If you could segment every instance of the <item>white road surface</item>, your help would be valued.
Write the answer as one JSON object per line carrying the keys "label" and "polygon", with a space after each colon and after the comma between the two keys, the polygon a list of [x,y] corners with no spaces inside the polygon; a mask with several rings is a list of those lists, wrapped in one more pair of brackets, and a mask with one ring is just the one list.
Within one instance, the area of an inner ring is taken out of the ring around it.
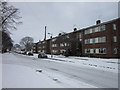
{"label": "white road surface", "polygon": [[[72,65],[75,63],[67,64],[67,62],[64,63],[56,62],[53,61],[48,59],[40,59],[23,55],[12,53],[10,54],[5,54],[1,55],[4,57],[2,57],[3,69],[4,71],[5,65],[9,64],[10,65],[14,65],[12,64],[16,65],[28,67],[34,69],[34,70],[41,69],[44,71],[42,72],[47,71],[52,72],[50,73],[45,72],[47,73],[45,74],[50,74],[54,77],[57,77],[58,75],[62,75],[65,78],[66,77],[68,81],[66,81],[66,83],[68,83],[72,81],[72,83],[79,82],[81,82],[86,83],[84,84],[83,85],[85,89],[85,84],[86,84],[87,87],[87,83],[89,88],[93,87],[96,88],[94,87],[101,88],[118,88],[118,73],[111,72],[107,71],[100,70],[93,68],[84,67],[80,66],[76,65],[78,66]],[[75,88],[79,86],[80,85],[76,85],[75,84],[71,85],[72,89],[73,87]],[[4,72],[3,70],[3,85],[5,81],[4,81],[6,77],[5,78]],[[70,86],[66,84],[67,89],[69,86],[70,88]],[[59,80],[59,76],[57,79]],[[64,83],[65,83],[65,82],[63,79]],[[55,76],[56,74],[57,76]]]}

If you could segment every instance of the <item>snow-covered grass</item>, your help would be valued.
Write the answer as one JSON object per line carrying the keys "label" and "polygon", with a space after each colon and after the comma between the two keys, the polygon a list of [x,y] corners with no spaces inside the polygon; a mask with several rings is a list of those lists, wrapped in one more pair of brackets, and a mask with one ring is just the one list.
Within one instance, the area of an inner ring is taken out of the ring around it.
{"label": "snow-covered grass", "polygon": [[79,88],[95,88],[95,86],[90,85],[83,82],[78,81],[71,79],[59,74],[48,71],[42,70],[43,71],[41,72],[36,72],[36,70],[40,70],[42,69],[32,69],[28,67],[18,65],[10,64],[3,64],[3,82],[2,87],[5,88],[70,88],[74,87]]}
{"label": "snow-covered grass", "polygon": [[[82,57],[78,57],[72,56],[66,57],[62,55],[53,55],[53,58],[52,59],[48,59],[56,62],[58,62],[70,64],[77,66],[81,66],[79,67],[83,66],[84,67],[85,66],[87,68],[92,68],[99,69],[104,71],[108,71],[116,73],[118,73],[118,70],[120,70],[119,66],[118,68],[119,63],[119,59],[110,59],[96,58]],[[34,57],[37,58],[38,54],[34,54]],[[49,58],[51,58],[51,55],[48,55]]]}

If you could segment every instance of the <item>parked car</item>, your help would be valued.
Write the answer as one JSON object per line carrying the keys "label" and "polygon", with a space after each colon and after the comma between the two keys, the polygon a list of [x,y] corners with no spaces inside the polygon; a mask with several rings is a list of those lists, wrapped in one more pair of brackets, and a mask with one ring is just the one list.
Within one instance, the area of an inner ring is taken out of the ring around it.
{"label": "parked car", "polygon": [[33,56],[33,53],[30,51],[29,50],[26,54],[30,56]]}
{"label": "parked car", "polygon": [[38,58],[48,58],[48,57],[44,52],[43,54],[42,52],[38,54]]}
{"label": "parked car", "polygon": [[22,54],[23,54],[26,52],[24,51],[19,52]]}
{"label": "parked car", "polygon": [[27,55],[27,51],[25,51],[21,54]]}

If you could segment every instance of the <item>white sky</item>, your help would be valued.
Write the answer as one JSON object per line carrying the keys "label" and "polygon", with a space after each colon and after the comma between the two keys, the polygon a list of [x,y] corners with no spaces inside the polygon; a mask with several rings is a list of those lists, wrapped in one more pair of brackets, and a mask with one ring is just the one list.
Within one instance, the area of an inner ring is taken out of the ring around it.
{"label": "white sky", "polygon": [[[76,23],[76,27],[80,29],[81,28],[88,27],[94,25],[97,19],[101,19],[102,21],[103,22],[111,20],[118,17],[118,3],[116,2],[13,2],[9,3],[20,9],[20,16],[22,16],[21,22],[22,20],[23,22],[23,24],[19,26],[18,25],[18,30],[14,31],[12,31],[12,35],[11,35],[14,41],[14,43],[19,43],[20,39],[26,36],[30,36],[34,38],[34,42],[36,42],[39,40],[43,40],[44,38],[44,27],[47,26],[47,34],[48,32],[53,34],[53,36],[57,36],[59,32],[63,31],[68,33],[73,31],[73,27]],[[47,35],[47,39],[48,38],[51,36]]]}

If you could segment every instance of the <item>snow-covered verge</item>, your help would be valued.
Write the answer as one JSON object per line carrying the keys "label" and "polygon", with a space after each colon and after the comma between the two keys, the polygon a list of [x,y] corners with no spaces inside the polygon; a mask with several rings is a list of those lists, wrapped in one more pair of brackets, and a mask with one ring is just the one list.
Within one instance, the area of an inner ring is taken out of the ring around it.
{"label": "snow-covered verge", "polygon": [[[49,60],[51,60],[57,62],[66,63],[67,64],[71,64],[77,66],[89,68],[93,68],[105,71],[110,71],[111,72],[118,73],[118,70],[120,70],[120,65],[119,67],[120,63],[119,59],[110,59],[96,58],[82,57],[77,57],[73,56],[67,57],[60,55],[53,55],[53,58]],[[33,57],[37,58],[38,55],[36,54],[35,53]],[[51,58],[51,55],[48,55],[49,58]]]}
{"label": "snow-covered verge", "polygon": [[41,71],[43,72],[40,72],[38,71],[42,69],[35,69],[24,66],[19,65],[7,64],[3,64],[3,74],[2,87],[5,88],[69,88],[73,87],[80,88],[95,88],[94,86],[87,84],[86,83],[74,80],[71,79],[60,74],[54,73],[49,71],[43,70]]}

